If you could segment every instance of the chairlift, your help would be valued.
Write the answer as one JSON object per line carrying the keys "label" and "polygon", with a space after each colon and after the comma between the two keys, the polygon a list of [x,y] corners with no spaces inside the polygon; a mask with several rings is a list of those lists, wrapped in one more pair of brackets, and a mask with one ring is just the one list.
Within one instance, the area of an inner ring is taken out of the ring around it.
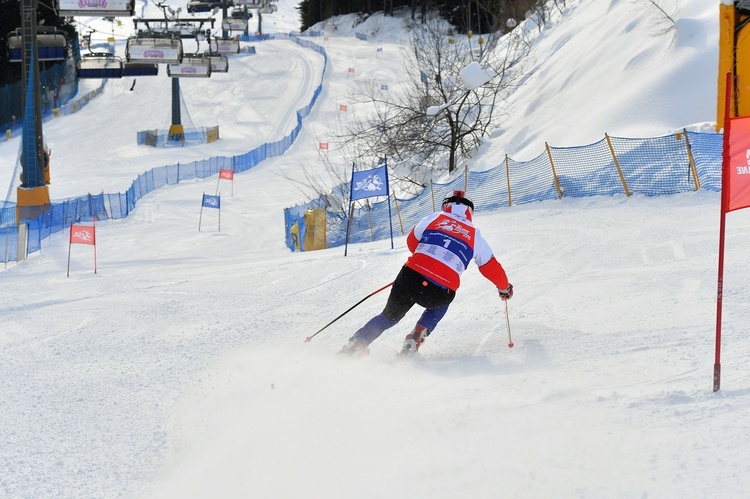
{"label": "chairlift", "polygon": [[196,1],[191,1],[187,3],[187,13],[195,13],[210,12],[214,6],[208,2]]}
{"label": "chairlift", "polygon": [[[245,13],[246,15],[244,8],[242,9],[234,9],[230,15],[231,19],[245,19]],[[252,12],[248,11],[247,14],[247,19],[251,19],[253,16]]]}
{"label": "chairlift", "polygon": [[222,29],[226,31],[246,31],[248,27],[248,21],[244,19],[231,18],[223,19],[222,25]]}
{"label": "chairlift", "polygon": [[210,41],[210,52],[214,53],[223,54],[238,54],[240,51],[240,46],[239,41],[233,38],[212,38]]}
{"label": "chairlift", "polygon": [[[192,0],[187,3],[187,13],[193,13],[210,12],[215,9],[222,9],[222,0]],[[236,2],[232,0],[226,0],[226,7],[229,8],[234,6]]]}
{"label": "chairlift", "polygon": [[[38,61],[58,61],[67,59],[68,42],[63,32],[54,28],[39,26],[37,28],[37,53]],[[6,41],[8,49],[9,62],[22,62],[23,58],[23,39],[20,27],[14,31],[9,33]]]}
{"label": "chairlift", "polygon": [[57,4],[60,17],[90,16],[93,17],[130,17],[134,15],[134,0],[109,0],[105,1],[87,0],[58,0]]}
{"label": "chairlift", "polygon": [[197,26],[190,22],[168,22],[170,21],[155,22],[151,21],[148,25],[148,32],[160,35],[177,35],[181,38],[194,38],[199,29]]}
{"label": "chairlift", "polygon": [[121,59],[109,53],[92,53],[90,54],[84,54],[77,64],[77,75],[79,79],[88,79],[121,78],[123,75],[123,63]]}
{"label": "chairlift", "polygon": [[143,31],[153,34],[165,36],[169,33],[169,26],[168,22],[164,20],[156,21],[151,20],[146,25],[146,30]]}
{"label": "chairlift", "polygon": [[199,28],[195,25],[191,23],[187,22],[179,22],[169,26],[169,32],[178,34],[181,38],[195,38],[199,32]]}
{"label": "chairlift", "polygon": [[128,62],[153,62],[171,64],[180,62],[183,55],[182,43],[180,37],[164,36],[160,36],[152,32],[144,32],[137,35],[129,37],[126,44],[126,58]]}
{"label": "chairlift", "polygon": [[210,61],[211,67],[211,72],[218,72],[223,73],[228,72],[229,66],[228,58],[225,55],[208,53],[204,55]]}
{"label": "chairlift", "polygon": [[158,64],[154,63],[124,62],[122,73],[122,77],[156,76],[158,75]]}
{"label": "chairlift", "polygon": [[207,78],[211,76],[212,67],[210,59],[197,55],[185,55],[180,63],[172,63],[167,65],[167,73],[169,77],[176,78],[188,77],[193,78]]}

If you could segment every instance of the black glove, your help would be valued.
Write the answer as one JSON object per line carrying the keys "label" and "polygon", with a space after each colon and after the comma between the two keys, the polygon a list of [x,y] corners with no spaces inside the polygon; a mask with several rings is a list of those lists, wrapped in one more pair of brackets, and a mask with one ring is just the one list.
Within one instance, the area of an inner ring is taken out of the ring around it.
{"label": "black glove", "polygon": [[504,290],[498,289],[499,296],[504,300],[508,300],[512,298],[513,294],[513,288],[512,284],[509,283],[508,288]]}

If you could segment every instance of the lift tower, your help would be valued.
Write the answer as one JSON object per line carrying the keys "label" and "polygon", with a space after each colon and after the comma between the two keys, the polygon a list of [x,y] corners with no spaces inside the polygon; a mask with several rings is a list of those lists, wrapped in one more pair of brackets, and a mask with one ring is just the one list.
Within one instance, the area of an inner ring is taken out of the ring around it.
{"label": "lift tower", "polygon": [[37,10],[38,0],[21,0],[22,67],[25,86],[24,118],[22,134],[21,161],[22,170],[21,185],[17,190],[17,222],[35,218],[50,206],[48,183],[49,156],[45,151],[43,138],[41,97],[39,85],[40,77],[38,60],[39,56],[37,38]]}

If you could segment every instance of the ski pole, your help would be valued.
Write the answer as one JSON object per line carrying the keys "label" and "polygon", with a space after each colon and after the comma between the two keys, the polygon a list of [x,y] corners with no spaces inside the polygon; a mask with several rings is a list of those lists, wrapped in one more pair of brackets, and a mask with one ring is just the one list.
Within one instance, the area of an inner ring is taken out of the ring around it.
{"label": "ski pole", "polygon": [[306,338],[305,342],[309,342],[318,334],[341,318],[352,310],[358,306],[370,297],[376,294],[393,285],[393,281],[366,296],[344,312],[315,333],[312,335]]}
{"label": "ski pole", "polygon": [[511,337],[511,332],[509,320],[508,305],[508,300],[506,299],[502,301],[506,302],[505,303],[505,314],[508,337],[509,342],[508,345],[509,348],[513,348],[514,344]]}

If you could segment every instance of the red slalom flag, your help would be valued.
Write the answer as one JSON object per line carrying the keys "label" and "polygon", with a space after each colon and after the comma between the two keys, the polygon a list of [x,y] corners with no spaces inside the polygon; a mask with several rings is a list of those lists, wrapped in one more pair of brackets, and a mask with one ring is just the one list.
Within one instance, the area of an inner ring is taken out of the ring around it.
{"label": "red slalom flag", "polygon": [[71,225],[70,234],[70,244],[82,244],[95,245],[95,228],[92,226],[75,225]]}
{"label": "red slalom flag", "polygon": [[67,275],[69,278],[70,273],[71,251],[72,244],[79,244],[92,245],[94,249],[94,273],[97,273],[96,239],[95,234],[95,219],[92,226],[80,225],[71,224],[67,267]]}
{"label": "red slalom flag", "polygon": [[724,291],[724,263],[726,220],[726,214],[731,211],[750,207],[750,116],[732,118],[733,73],[726,73],[726,91],[723,138],[722,181],[719,239],[717,290],[716,301],[717,306],[716,321],[715,356],[713,375],[713,392],[720,390],[721,374],[721,350],[723,295]]}
{"label": "red slalom flag", "polygon": [[216,194],[218,194],[219,184],[220,180],[224,179],[225,180],[230,180],[232,184],[231,189],[231,194],[233,197],[233,183],[234,185],[233,179],[234,171],[230,169],[220,169],[219,176],[217,180]]}
{"label": "red slalom flag", "polygon": [[722,199],[722,209],[724,213],[744,208],[750,207],[750,116],[732,118],[728,130],[724,131],[729,135],[728,142],[729,150],[728,165],[725,160],[722,187],[723,192]]}
{"label": "red slalom flag", "polygon": [[347,110],[347,105],[343,104],[339,105],[339,110],[342,111],[346,112]]}

